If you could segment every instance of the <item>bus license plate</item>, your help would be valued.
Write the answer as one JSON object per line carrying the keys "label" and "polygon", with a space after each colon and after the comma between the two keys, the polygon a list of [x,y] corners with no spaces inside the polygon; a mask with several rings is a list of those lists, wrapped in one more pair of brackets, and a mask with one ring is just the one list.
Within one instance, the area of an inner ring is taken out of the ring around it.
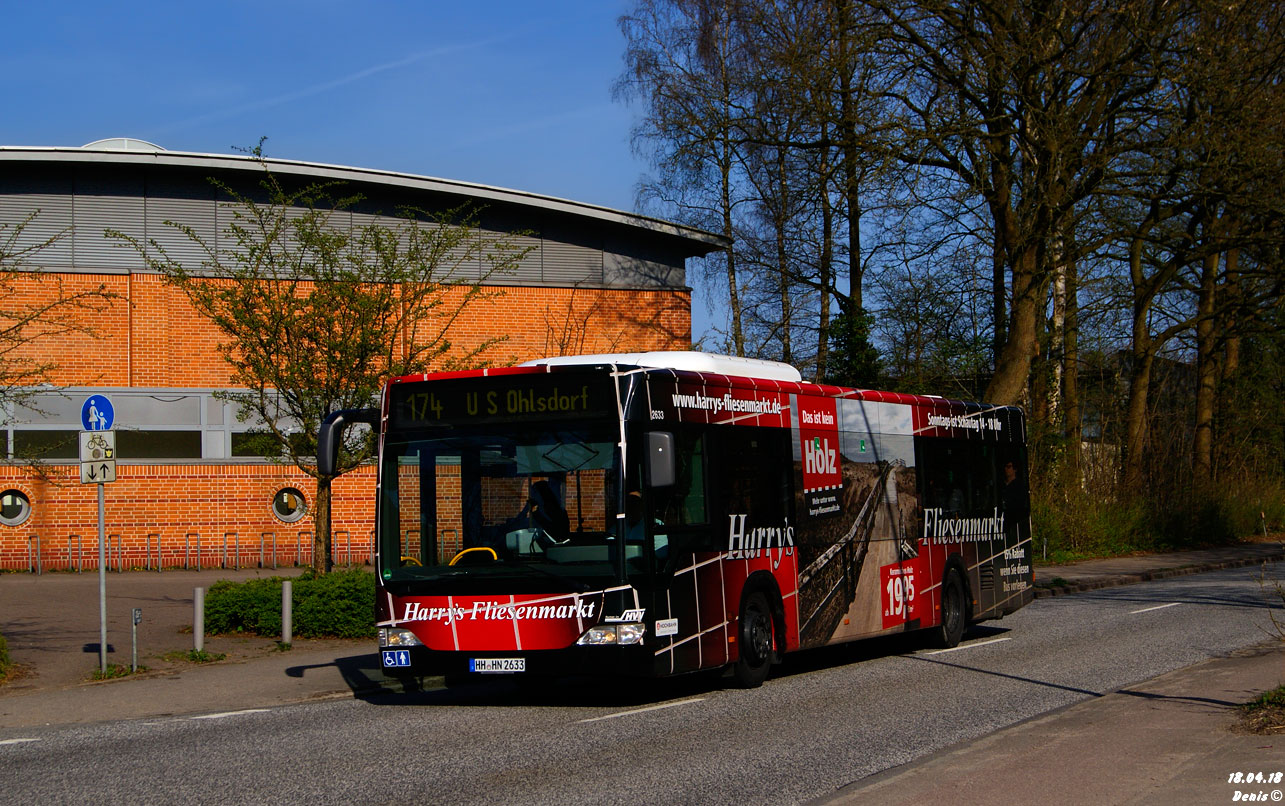
{"label": "bus license plate", "polygon": [[525,672],[525,658],[478,658],[470,659],[470,671],[481,673],[518,673]]}

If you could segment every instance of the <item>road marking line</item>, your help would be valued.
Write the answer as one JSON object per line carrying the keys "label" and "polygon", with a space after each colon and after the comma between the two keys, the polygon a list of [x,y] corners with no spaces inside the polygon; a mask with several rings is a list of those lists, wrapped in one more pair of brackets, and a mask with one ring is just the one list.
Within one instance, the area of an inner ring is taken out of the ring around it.
{"label": "road marking line", "polygon": [[979,647],[987,645],[1012,640],[1008,637],[1001,637],[975,643],[968,644],[946,649],[936,650],[924,653],[926,655],[932,655],[941,654],[968,649]]}
{"label": "road marking line", "polygon": [[1150,607],[1132,611],[1128,614],[1138,614],[1181,605],[1181,602],[1176,602],[1167,604]]}
{"label": "road marking line", "polygon": [[14,738],[16,739],[0,740],[0,746],[7,745],[14,745],[41,741],[36,738]]}
{"label": "road marking line", "polygon": [[623,712],[619,712],[602,716],[579,720],[580,724],[590,723],[620,717],[638,714],[701,702],[705,698],[696,698],[686,700],[652,706]]}
{"label": "road marking line", "polygon": [[191,720],[203,720],[216,719],[247,714],[260,713],[268,712],[268,709],[248,709],[244,710],[218,713],[190,717]]}

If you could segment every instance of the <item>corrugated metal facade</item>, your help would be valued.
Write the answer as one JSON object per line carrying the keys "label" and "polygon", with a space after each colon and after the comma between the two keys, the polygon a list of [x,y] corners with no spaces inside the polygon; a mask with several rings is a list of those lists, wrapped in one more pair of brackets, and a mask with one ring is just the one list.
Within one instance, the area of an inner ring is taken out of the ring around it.
{"label": "corrugated metal facade", "polygon": [[[200,246],[168,222],[177,222],[193,229],[207,245],[220,246],[233,212],[208,177],[253,190],[244,167],[235,172],[149,165],[114,164],[108,160],[45,164],[10,160],[0,161],[0,224],[15,228],[34,214],[16,243],[20,248],[56,240],[28,260],[49,270],[100,273],[147,272],[146,264],[133,248],[103,234],[108,229],[119,231],[145,245],[155,241],[170,256],[196,272],[207,257]],[[495,285],[535,285],[565,287],[681,288],[685,286],[685,257],[709,251],[694,239],[553,210],[513,192],[517,204],[485,199],[478,201],[480,237],[504,236],[518,249],[529,250],[514,271],[494,275],[477,248],[465,257],[461,246],[452,277]],[[463,194],[452,197],[401,186],[388,188],[372,182],[347,183],[338,193],[360,192],[365,200],[351,211],[335,212],[333,222],[341,226],[359,226],[389,217],[367,210],[396,209],[406,204],[436,212],[472,202]]]}

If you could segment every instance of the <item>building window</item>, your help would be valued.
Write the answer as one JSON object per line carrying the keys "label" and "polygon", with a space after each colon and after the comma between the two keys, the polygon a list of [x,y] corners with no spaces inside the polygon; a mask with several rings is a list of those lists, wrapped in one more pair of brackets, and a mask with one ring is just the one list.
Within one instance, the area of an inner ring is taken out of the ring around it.
{"label": "building window", "polygon": [[202,457],[201,431],[195,430],[190,431],[146,430],[122,430],[116,430],[117,438],[116,453],[118,459],[131,460],[197,459]]}
{"label": "building window", "polygon": [[13,438],[13,453],[15,458],[47,460],[69,459],[76,460],[79,455],[78,431],[70,430],[15,430]]}
{"label": "building window", "polygon": [[233,457],[269,457],[280,456],[281,452],[280,448],[273,437],[261,433],[243,432],[231,432],[231,449]]}
{"label": "building window", "polygon": [[18,526],[27,520],[31,513],[31,506],[29,500],[25,494],[18,490],[10,489],[0,493],[0,524],[12,526]]}
{"label": "building window", "polygon": [[294,523],[303,518],[307,510],[306,501],[302,492],[292,487],[286,487],[278,491],[273,499],[272,506],[273,514],[282,521],[288,523]]}

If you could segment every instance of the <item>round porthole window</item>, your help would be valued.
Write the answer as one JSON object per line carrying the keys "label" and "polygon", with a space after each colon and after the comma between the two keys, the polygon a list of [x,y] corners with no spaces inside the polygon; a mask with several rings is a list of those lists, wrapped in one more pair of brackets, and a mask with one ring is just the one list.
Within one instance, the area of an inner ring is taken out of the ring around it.
{"label": "round porthole window", "polygon": [[275,495],[272,504],[273,514],[282,521],[289,523],[295,522],[303,518],[307,510],[306,501],[302,492],[292,487],[280,489]]}
{"label": "round porthole window", "polygon": [[15,526],[19,525],[26,521],[31,513],[31,506],[28,497],[19,490],[9,489],[0,494],[0,524]]}

